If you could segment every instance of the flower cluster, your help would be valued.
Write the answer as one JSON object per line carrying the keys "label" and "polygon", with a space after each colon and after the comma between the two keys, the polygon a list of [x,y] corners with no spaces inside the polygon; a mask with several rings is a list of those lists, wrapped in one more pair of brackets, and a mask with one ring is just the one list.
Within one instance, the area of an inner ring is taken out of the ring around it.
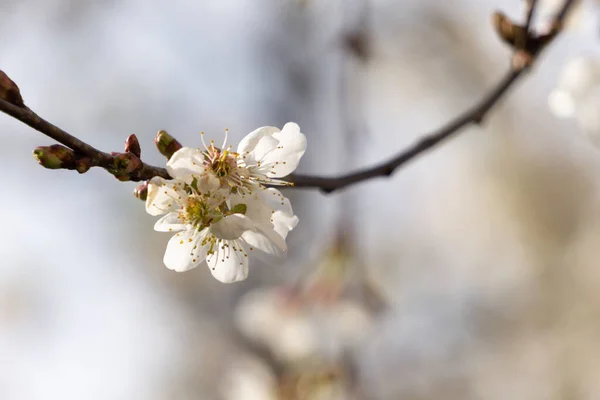
{"label": "flower cluster", "polygon": [[164,215],[155,223],[155,231],[176,233],[168,243],[164,258],[165,266],[176,271],[187,271],[205,261],[214,277],[225,284],[246,279],[248,272],[248,255],[254,254],[263,261],[272,264],[281,262],[285,257],[287,248],[285,240],[289,232],[297,225],[298,219],[293,213],[290,202],[276,189],[265,185],[290,185],[281,179],[294,171],[306,149],[306,139],[296,123],[287,123],[282,130],[274,127],[261,127],[247,135],[239,144],[236,151],[227,146],[227,134],[221,148],[215,147],[213,140],[207,145],[202,138],[203,148],[182,148],[175,152],[166,164],[172,180],[156,177],[149,181],[145,211],[154,216]]}

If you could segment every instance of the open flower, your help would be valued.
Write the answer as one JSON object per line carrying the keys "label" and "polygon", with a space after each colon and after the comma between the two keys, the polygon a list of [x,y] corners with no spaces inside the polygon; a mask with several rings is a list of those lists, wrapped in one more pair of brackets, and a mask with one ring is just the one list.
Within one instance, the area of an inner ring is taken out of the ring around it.
{"label": "open flower", "polygon": [[260,184],[283,185],[288,185],[288,183],[277,178],[282,178],[292,173],[297,167],[300,160],[306,149],[306,137],[301,133],[298,125],[290,122],[284,125],[282,131],[275,127],[261,127],[250,133],[241,141],[237,149],[240,167],[248,170],[249,180]]}
{"label": "open flower", "polygon": [[285,257],[287,249],[285,241],[287,234],[298,224],[298,219],[293,213],[290,202],[275,188],[266,188],[263,184],[288,184],[272,178],[284,177],[295,169],[306,148],[306,138],[295,123],[287,123],[282,130],[272,127],[259,128],[242,140],[237,152],[233,152],[231,146],[227,147],[227,133],[221,148],[216,147],[212,140],[208,146],[202,138],[204,149],[183,147],[174,153],[167,163],[167,168],[172,180],[155,177],[148,183],[146,209],[152,216],[164,215],[155,225],[156,231],[177,232],[169,242],[164,258],[165,266],[176,271],[185,271],[195,267],[205,260],[215,278],[223,282],[232,282],[246,279],[248,271],[248,255],[252,253],[265,262],[272,264],[280,263]]}
{"label": "open flower", "polygon": [[[170,269],[177,271],[186,271],[197,266],[205,260],[213,276],[221,282],[228,283],[246,279],[248,272],[248,255],[253,253],[266,262],[271,263],[281,262],[285,257],[287,249],[285,239],[287,233],[297,225],[297,218],[293,214],[289,201],[274,189],[263,189],[261,194],[228,196],[229,192],[219,189],[215,191],[206,190],[212,186],[210,179],[205,179],[203,184],[198,183],[205,177],[194,177],[189,183],[181,179],[167,180],[155,176],[149,183],[145,210],[152,215],[165,215],[155,223],[155,230],[163,232],[176,232],[169,242],[164,257],[164,263]],[[274,198],[267,202],[265,198]]]}
{"label": "open flower", "polygon": [[263,184],[276,185],[292,185],[280,179],[292,173],[296,168],[306,149],[306,137],[301,133],[298,125],[290,122],[285,125],[282,130],[275,127],[261,127],[250,133],[240,142],[237,151],[233,151],[231,146],[227,147],[227,133],[221,148],[216,147],[212,140],[208,146],[202,137],[204,149],[184,147],[175,152],[167,164],[169,175],[180,178],[189,183],[194,179],[201,180],[213,188],[217,186],[223,189],[228,189],[233,193],[251,193],[257,189],[261,189]]}

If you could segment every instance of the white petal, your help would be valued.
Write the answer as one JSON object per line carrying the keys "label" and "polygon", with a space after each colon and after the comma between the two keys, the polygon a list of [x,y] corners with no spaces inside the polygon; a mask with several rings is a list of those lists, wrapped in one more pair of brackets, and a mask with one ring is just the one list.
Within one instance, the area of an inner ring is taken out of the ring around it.
{"label": "white petal", "polygon": [[148,184],[148,193],[146,201],[146,211],[150,214],[155,216],[164,214],[179,208],[179,204],[184,201],[187,195],[183,189],[181,183],[173,180],[168,180],[158,177],[153,177]]}
{"label": "white petal", "polygon": [[298,223],[298,217],[294,215],[290,201],[282,195],[280,191],[274,188],[269,188],[259,193],[262,199],[262,200],[272,212],[270,217],[270,221],[275,231],[284,239],[286,238],[288,233],[296,227]]}
{"label": "white petal", "polygon": [[254,164],[258,161],[263,160],[266,155],[271,152],[277,149],[279,145],[279,140],[278,140],[272,136],[265,136],[259,140],[254,150],[247,155],[247,164]]}
{"label": "white petal", "polygon": [[279,128],[270,126],[264,126],[266,127],[261,127],[253,131],[244,137],[240,142],[236,151],[240,154],[253,151],[258,142],[262,137],[267,136],[272,136],[275,132],[279,132],[281,130]]}
{"label": "white petal", "polygon": [[211,171],[207,171],[203,174],[197,177],[197,188],[200,193],[213,193],[217,191],[221,187],[221,183],[219,179],[212,170]]}
{"label": "white petal", "polygon": [[205,249],[201,246],[201,242],[206,233],[206,230],[199,232],[190,229],[176,234],[169,240],[163,261],[167,268],[178,272],[182,272],[194,268],[204,260],[205,256]]}
{"label": "white petal", "polygon": [[176,232],[185,229],[186,224],[182,223],[181,219],[179,217],[181,212],[170,212],[158,220],[155,224],[154,229],[160,232]]}
{"label": "white petal", "polygon": [[249,245],[249,255],[255,255],[264,262],[271,265],[276,265],[280,264],[285,260],[287,253],[287,246],[284,239],[278,234],[272,230],[262,231],[247,231],[242,235],[242,239]]}
{"label": "white petal", "polygon": [[229,200],[230,207],[232,208],[239,204],[246,204],[246,211],[244,215],[248,218],[255,224],[261,225],[264,224],[271,226],[270,221],[273,209],[269,205],[263,198],[261,194],[265,189],[259,188],[250,193],[242,195],[236,194],[231,194]]}
{"label": "white petal", "polygon": [[245,215],[258,227],[265,232],[268,229],[275,230],[284,240],[287,236],[288,232],[295,228],[298,222],[298,218],[294,214],[289,200],[282,195],[280,191],[274,188],[256,189],[252,194],[239,195],[231,194],[229,201],[232,208],[238,204],[246,204],[247,207]]}
{"label": "white petal", "polygon": [[251,220],[244,215],[240,214],[234,214],[225,217],[216,223],[212,224],[210,227],[210,231],[218,238],[228,240],[234,240],[240,238],[243,233],[248,230],[253,229],[254,225]]}
{"label": "white petal", "polygon": [[181,179],[190,184],[194,177],[198,178],[206,174],[206,170],[203,165],[204,161],[204,156],[201,150],[195,148],[183,147],[174,153],[167,163],[167,170],[173,178]]}
{"label": "white petal", "polygon": [[218,280],[224,283],[230,283],[246,279],[248,272],[248,259],[247,254],[240,241],[234,240],[220,243],[216,248],[214,253],[207,255],[206,260],[209,268],[213,276]]}
{"label": "white petal", "polygon": [[279,142],[276,147],[256,160],[261,162],[261,166],[253,169],[252,172],[256,172],[271,178],[283,177],[290,174],[297,168],[298,164],[306,149],[306,137],[301,133],[298,125],[294,123],[287,123],[280,132],[276,132],[271,136]]}

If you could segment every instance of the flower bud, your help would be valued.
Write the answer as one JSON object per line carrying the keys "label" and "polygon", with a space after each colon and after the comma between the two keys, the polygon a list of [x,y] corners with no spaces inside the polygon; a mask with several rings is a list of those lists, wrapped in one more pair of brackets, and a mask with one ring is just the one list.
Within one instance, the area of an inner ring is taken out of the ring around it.
{"label": "flower bud", "polygon": [[23,99],[22,98],[18,87],[4,72],[0,70],[0,99],[10,102],[10,103],[19,107],[24,107]]}
{"label": "flower bud", "polygon": [[147,199],[148,191],[148,181],[145,182],[137,186],[133,192],[134,196],[141,200],[145,201]]}
{"label": "flower bud", "polygon": [[182,145],[174,138],[165,131],[161,129],[158,133],[154,140],[154,142],[159,152],[169,160],[173,154],[178,150],[182,148]]}
{"label": "flower bud", "polygon": [[128,175],[140,168],[141,168],[142,164],[141,160],[135,154],[131,153],[112,153],[113,157],[113,170],[112,172],[115,176]]}
{"label": "flower bud", "polygon": [[74,169],[76,161],[76,155],[72,150],[59,144],[48,146],[40,146],[35,148],[33,152],[34,157],[36,158],[39,164],[49,169]]}
{"label": "flower bud", "polygon": [[502,13],[497,11],[492,14],[492,24],[498,35],[503,41],[517,49],[524,49],[528,42],[528,33],[524,27],[513,23],[507,16]]}
{"label": "flower bud", "polygon": [[141,148],[138,140],[135,134],[131,134],[126,140],[125,145],[125,152],[127,153],[131,153],[138,157],[139,159],[141,156]]}
{"label": "flower bud", "polygon": [[86,172],[91,168],[92,164],[91,158],[83,157],[76,160],[74,169],[77,170],[78,173],[82,174]]}

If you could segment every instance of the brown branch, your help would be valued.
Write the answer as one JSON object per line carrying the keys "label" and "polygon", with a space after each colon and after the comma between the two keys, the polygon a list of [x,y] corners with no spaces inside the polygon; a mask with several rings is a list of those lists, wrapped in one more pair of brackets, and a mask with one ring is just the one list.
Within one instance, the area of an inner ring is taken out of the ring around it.
{"label": "brown branch", "polygon": [[352,173],[333,178],[308,176],[296,174],[292,175],[289,180],[293,181],[295,187],[309,187],[318,188],[326,192],[331,192],[372,178],[391,175],[397,168],[456,133],[462,128],[473,123],[480,123],[488,112],[521,75],[521,71],[511,71],[482,102],[458,117],[437,131],[424,137],[410,147],[391,159],[378,165]]}
{"label": "brown branch", "polygon": [[[517,51],[514,55],[511,69],[500,81],[480,102],[438,130],[425,136],[409,147],[390,159],[378,165],[335,177],[323,177],[295,174],[289,175],[288,180],[294,183],[294,187],[311,188],[316,188],[328,193],[373,178],[391,176],[397,168],[449,138],[459,133],[461,129],[469,125],[482,123],[484,118],[513,85],[530,67],[539,54],[555,37],[560,31],[564,20],[570,7],[574,4],[575,0],[566,0],[562,8],[555,17],[552,32],[539,36],[529,35],[525,49],[518,48],[517,43],[513,43]],[[531,24],[531,20],[535,3],[533,1],[532,10],[527,12],[527,25]],[[527,32],[524,27],[514,25],[515,30]]]}
{"label": "brown branch", "polygon": [[79,156],[88,158],[91,167],[100,167],[109,171],[122,180],[141,181],[150,179],[155,176],[160,176],[166,178],[170,178],[166,169],[152,166],[142,162],[132,171],[123,174],[119,174],[118,164],[119,158],[119,154],[109,154],[101,151],[73,136],[60,128],[45,120],[27,107],[20,107],[0,98],[0,110],[27,125],[51,138],[73,150]]}
{"label": "brown branch", "polygon": [[[500,16],[504,28],[508,23],[508,29],[504,31],[497,29],[503,40],[511,44],[516,51],[513,57],[512,68],[500,82],[476,105],[437,131],[426,136],[410,147],[389,160],[379,165],[336,177],[324,177],[301,175],[292,175],[288,178],[298,187],[318,188],[326,192],[331,192],[372,178],[391,175],[397,168],[459,132],[466,125],[481,123],[487,114],[509,89],[529,68],[542,49],[546,47],[560,31],[568,11],[576,0],[566,0],[562,8],[556,16],[551,32],[538,36],[528,33],[524,26],[519,26],[511,23],[504,16]],[[4,74],[0,72],[0,110],[71,149],[75,156],[85,161],[83,168],[71,168],[83,172],[94,166],[103,168],[121,180],[143,181],[158,176],[169,179],[166,169],[149,165],[139,160],[139,152],[105,153],[84,142],[45,120],[24,105],[17,86]],[[181,146],[162,130],[155,141],[161,153],[168,155],[174,147]],[[531,8],[527,13],[526,25],[528,29],[531,22],[536,2],[532,1]],[[525,48],[516,44],[521,40],[516,36],[527,34]]]}

